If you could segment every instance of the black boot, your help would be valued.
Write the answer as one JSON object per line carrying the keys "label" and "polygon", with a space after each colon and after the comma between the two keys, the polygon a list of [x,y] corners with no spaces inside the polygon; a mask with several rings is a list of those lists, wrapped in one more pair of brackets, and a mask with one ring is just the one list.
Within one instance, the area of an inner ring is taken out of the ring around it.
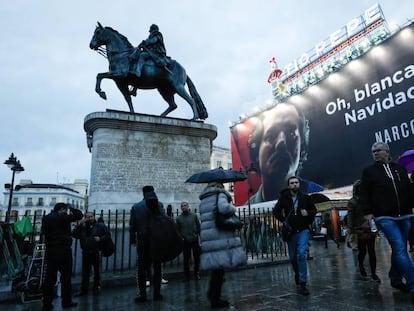
{"label": "black boot", "polygon": [[229,306],[229,302],[221,299],[221,293],[222,285],[224,281],[224,272],[223,268],[218,270],[213,270],[211,273],[209,288],[207,295],[210,301],[212,309],[227,307]]}
{"label": "black boot", "polygon": [[359,264],[359,268],[361,276],[366,277],[367,277],[367,274],[365,269],[363,265],[361,264]]}

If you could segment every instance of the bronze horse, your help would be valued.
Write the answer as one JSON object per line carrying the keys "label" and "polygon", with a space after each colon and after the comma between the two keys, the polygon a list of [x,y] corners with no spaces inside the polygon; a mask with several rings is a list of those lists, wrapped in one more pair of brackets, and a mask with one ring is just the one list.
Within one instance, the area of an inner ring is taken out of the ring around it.
{"label": "bronze horse", "polygon": [[[174,99],[176,93],[188,102],[191,107],[193,112],[193,116],[192,120],[202,119],[203,120],[207,118],[208,114],[204,105],[194,85],[182,66],[174,60],[170,60],[169,70],[158,66],[153,61],[149,61],[143,66],[141,75],[138,78],[133,69],[133,61],[130,56],[136,50],[130,43],[126,37],[110,27],[103,27],[99,22],[90,43],[90,48],[99,51],[107,57],[109,64],[109,72],[97,73],[96,85],[95,90],[101,98],[106,99],[106,94],[100,87],[102,79],[112,79],[115,83],[127,102],[131,113],[135,113],[134,112],[131,96],[137,88],[142,89],[157,89],[169,106],[160,116],[164,117],[177,108]],[[186,82],[188,87],[190,94],[186,91],[185,86]],[[130,92],[130,86],[135,89]],[[107,49],[102,49],[103,45]]]}

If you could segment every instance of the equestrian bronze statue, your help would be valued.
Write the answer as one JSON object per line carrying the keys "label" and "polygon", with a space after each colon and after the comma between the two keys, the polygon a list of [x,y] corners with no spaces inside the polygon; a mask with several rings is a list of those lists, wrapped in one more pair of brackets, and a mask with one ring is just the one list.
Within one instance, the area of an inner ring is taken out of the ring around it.
{"label": "equestrian bronze statue", "polygon": [[[90,48],[97,51],[108,59],[109,65],[109,72],[97,73],[96,85],[95,90],[101,98],[106,99],[106,94],[100,87],[102,79],[112,79],[115,83],[127,102],[130,112],[134,113],[131,95],[135,96],[137,89],[157,89],[169,106],[160,116],[164,117],[177,108],[174,98],[176,93],[189,103],[193,112],[193,121],[198,119],[205,120],[208,116],[207,111],[193,83],[183,67],[176,61],[167,56],[162,36],[158,29],[158,25],[151,25],[149,38],[143,41],[137,48],[133,47],[126,37],[110,27],[103,27],[99,22],[90,43]],[[185,88],[185,84],[187,84],[189,94]]]}

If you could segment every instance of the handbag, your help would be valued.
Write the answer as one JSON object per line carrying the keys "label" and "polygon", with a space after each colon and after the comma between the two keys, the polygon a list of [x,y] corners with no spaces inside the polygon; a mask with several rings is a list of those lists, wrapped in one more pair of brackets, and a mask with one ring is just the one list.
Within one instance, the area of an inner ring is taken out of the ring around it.
{"label": "handbag", "polygon": [[220,213],[218,209],[218,200],[219,194],[217,194],[216,199],[216,204],[214,210],[216,227],[222,230],[228,231],[232,231],[241,229],[243,225],[240,219],[236,214],[235,212],[231,212],[226,214]]}
{"label": "handbag", "polygon": [[291,226],[289,225],[288,221],[294,209],[294,207],[298,199],[297,200],[297,196],[295,200],[293,203],[293,208],[289,213],[282,224],[280,233],[283,240],[283,241],[287,242],[289,241],[292,234],[293,234],[293,230]]}
{"label": "handbag", "polygon": [[281,229],[281,234],[283,241],[288,242],[290,238],[293,232],[293,231],[292,227],[288,224],[287,220],[284,222],[283,223]]}
{"label": "handbag", "polygon": [[327,227],[321,227],[320,232],[322,235],[327,235]]}
{"label": "handbag", "polygon": [[354,228],[354,231],[358,238],[358,240],[365,241],[372,239],[373,239],[377,236],[377,232],[372,232],[369,224],[368,219],[361,224],[361,225]]}
{"label": "handbag", "polygon": [[102,242],[102,256],[105,257],[110,257],[115,252],[116,248],[116,247],[111,237],[108,237],[110,238]]}

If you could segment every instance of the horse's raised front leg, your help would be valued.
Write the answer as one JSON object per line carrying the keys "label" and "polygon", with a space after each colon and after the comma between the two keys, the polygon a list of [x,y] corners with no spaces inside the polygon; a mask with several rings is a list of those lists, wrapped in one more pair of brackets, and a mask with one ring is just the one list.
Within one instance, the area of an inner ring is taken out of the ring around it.
{"label": "horse's raised front leg", "polygon": [[102,98],[106,100],[107,98],[105,92],[104,93],[101,89],[101,81],[106,78],[108,78],[112,79],[113,77],[113,75],[108,72],[104,72],[106,73],[98,73],[96,79],[96,85],[95,90],[99,95]]}

